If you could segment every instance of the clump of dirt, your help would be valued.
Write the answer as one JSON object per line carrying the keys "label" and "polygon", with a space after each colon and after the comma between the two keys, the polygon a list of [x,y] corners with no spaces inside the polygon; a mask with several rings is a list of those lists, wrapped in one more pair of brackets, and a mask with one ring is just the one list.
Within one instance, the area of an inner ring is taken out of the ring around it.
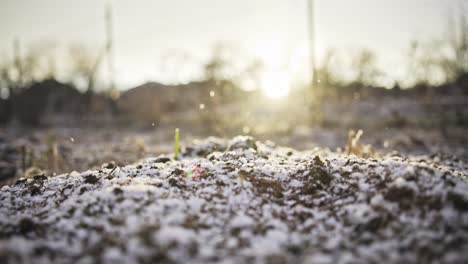
{"label": "clump of dirt", "polygon": [[301,191],[305,194],[315,194],[317,190],[324,190],[329,187],[330,183],[332,182],[333,178],[328,171],[326,166],[324,162],[318,157],[320,156],[315,156],[308,166],[304,180],[305,183]]}
{"label": "clump of dirt", "polygon": [[92,184],[96,184],[99,180],[99,178],[94,175],[86,175],[82,178],[84,178],[84,183]]}
{"label": "clump of dirt", "polygon": [[270,179],[265,178],[257,175],[257,176],[254,175],[245,171],[246,170],[243,170],[239,171],[239,176],[241,180],[250,182],[255,189],[260,195],[263,194],[269,194],[276,198],[282,198],[283,196],[284,189],[281,184],[281,182]]}

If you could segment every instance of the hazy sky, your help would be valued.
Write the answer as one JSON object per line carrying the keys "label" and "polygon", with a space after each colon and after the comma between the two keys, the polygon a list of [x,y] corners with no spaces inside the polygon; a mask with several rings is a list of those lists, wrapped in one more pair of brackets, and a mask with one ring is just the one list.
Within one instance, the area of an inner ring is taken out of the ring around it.
{"label": "hazy sky", "polygon": [[[249,56],[258,57],[275,67],[285,64],[300,72],[307,68],[307,56],[306,0],[118,0],[114,1],[94,0],[0,0],[0,55],[11,56],[12,40],[16,37],[20,39],[23,46],[33,46],[42,43],[64,47],[73,43],[83,43],[95,49],[104,46],[104,10],[106,2],[110,2],[113,8],[115,24],[115,55],[117,79],[122,85],[133,85],[145,80],[154,79],[168,82],[188,80],[199,72],[198,64],[207,58],[216,42],[228,43]],[[442,37],[447,24],[447,17],[459,1],[453,0],[316,0],[316,21],[319,57],[326,48],[368,47],[377,51],[382,60],[388,65],[396,65],[412,39]],[[168,57],[176,64],[188,60],[173,71],[170,66]],[[173,54],[188,54],[187,58]]]}

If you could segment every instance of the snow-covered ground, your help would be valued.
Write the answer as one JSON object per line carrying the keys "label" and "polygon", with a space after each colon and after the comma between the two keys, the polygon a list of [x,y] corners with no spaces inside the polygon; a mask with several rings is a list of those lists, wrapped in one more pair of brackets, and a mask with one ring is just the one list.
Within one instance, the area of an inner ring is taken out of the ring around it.
{"label": "snow-covered ground", "polygon": [[367,159],[346,155],[320,148],[304,151],[278,147],[271,142],[261,143],[249,137],[236,137],[231,140],[210,138],[187,146],[178,161],[166,155],[147,159],[131,165],[117,167],[109,164],[97,170],[69,173],[53,177],[38,175],[30,179],[19,180],[15,185],[3,187],[0,191],[0,263],[153,263],[157,262],[176,263],[241,263],[245,262],[280,263],[466,263],[468,258],[468,164],[462,160],[443,155],[401,156],[394,154],[380,155]]}

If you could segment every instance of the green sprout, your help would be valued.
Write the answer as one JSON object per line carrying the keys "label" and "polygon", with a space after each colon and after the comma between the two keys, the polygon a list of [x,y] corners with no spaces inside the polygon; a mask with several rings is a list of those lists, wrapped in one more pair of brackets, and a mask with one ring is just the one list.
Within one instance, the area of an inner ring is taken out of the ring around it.
{"label": "green sprout", "polygon": [[177,161],[179,154],[179,140],[180,142],[179,128],[177,128],[175,129],[174,144],[174,157]]}

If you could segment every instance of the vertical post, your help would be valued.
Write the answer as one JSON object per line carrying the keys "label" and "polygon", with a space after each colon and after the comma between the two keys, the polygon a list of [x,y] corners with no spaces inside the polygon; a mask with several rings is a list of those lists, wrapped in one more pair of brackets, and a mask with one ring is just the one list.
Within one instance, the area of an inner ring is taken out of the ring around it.
{"label": "vertical post", "polygon": [[112,8],[110,3],[108,3],[106,7],[105,19],[106,21],[106,54],[108,62],[109,86],[111,87],[109,87],[111,91],[115,88],[114,77],[114,68],[113,47],[113,25]]}
{"label": "vertical post", "polygon": [[315,5],[314,0],[308,0],[308,18],[309,40],[309,51],[310,61],[311,83],[312,88],[315,84],[317,78],[316,73],[316,64],[315,45],[316,41],[315,32]]}
{"label": "vertical post", "polygon": [[322,121],[321,100],[322,93],[318,90],[316,85],[318,81],[317,71],[316,54],[316,43],[315,20],[315,0],[308,0],[308,18],[309,40],[309,48],[311,79],[309,94],[308,98],[311,122],[316,125],[320,125]]}
{"label": "vertical post", "polygon": [[13,41],[13,47],[14,61],[14,65],[18,75],[17,77],[18,79],[16,85],[17,86],[21,87],[23,84],[23,77],[24,79],[22,60],[21,62],[21,57],[20,42],[18,38],[15,38]]}

